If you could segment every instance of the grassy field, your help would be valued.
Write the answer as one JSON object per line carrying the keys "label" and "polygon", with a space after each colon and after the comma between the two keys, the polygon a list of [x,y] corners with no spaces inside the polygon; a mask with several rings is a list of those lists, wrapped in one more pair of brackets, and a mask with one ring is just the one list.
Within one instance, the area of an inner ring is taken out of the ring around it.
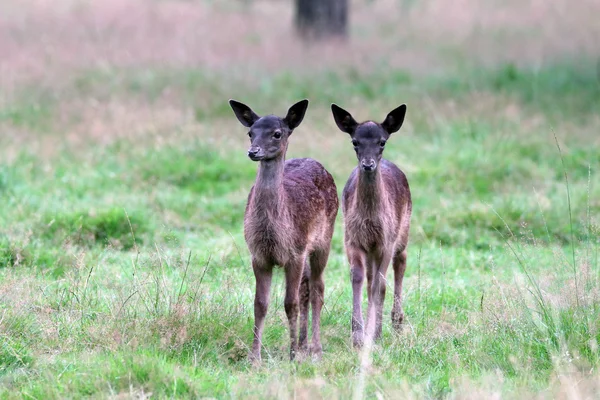
{"label": "grassy field", "polygon": [[[289,2],[111,0],[104,2],[26,0],[20,2],[0,1],[0,211],[0,398],[316,398],[592,398],[600,389],[600,152],[600,67],[598,63],[599,3],[592,1],[462,1],[459,8],[441,0],[353,2],[350,41],[307,46],[294,40]],[[382,340],[374,347],[372,368],[363,369],[350,341],[351,287],[340,211],[325,276],[326,296],[322,319],[323,361],[290,363],[281,271],[275,274],[265,331],[262,367],[252,368],[246,357],[252,338],[254,279],[242,232],[243,210],[258,166],[246,157],[247,137],[226,102],[231,97],[247,103],[258,113],[283,115],[291,104],[303,98],[311,99],[307,117],[291,138],[288,157],[315,157],[333,174],[340,192],[356,161],[349,139],[336,128],[328,107],[333,100],[358,118],[380,120],[399,104],[408,103],[405,126],[390,138],[384,155],[405,170],[414,197],[404,299],[406,326],[399,335],[390,328],[391,295],[387,298]]]}

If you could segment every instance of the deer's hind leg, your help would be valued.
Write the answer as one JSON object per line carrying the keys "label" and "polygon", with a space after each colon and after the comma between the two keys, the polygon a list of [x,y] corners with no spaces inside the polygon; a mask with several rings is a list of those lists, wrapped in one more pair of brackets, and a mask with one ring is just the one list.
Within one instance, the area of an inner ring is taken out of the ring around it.
{"label": "deer's hind leg", "polygon": [[304,265],[304,269],[300,284],[299,295],[300,320],[299,337],[299,351],[306,354],[308,351],[308,318],[310,302],[310,289],[309,282],[311,274],[310,266],[307,259]]}
{"label": "deer's hind leg", "polygon": [[314,250],[310,255],[310,276],[309,280],[310,292],[310,299],[312,311],[312,336],[311,353],[313,358],[320,359],[322,355],[322,347],[320,333],[321,312],[324,302],[324,284],[323,273],[326,266],[329,254],[329,248]]}
{"label": "deer's hind leg", "polygon": [[392,324],[393,328],[398,331],[402,329],[402,324],[404,320],[404,313],[402,305],[402,288],[403,280],[406,268],[407,253],[404,246],[396,251],[393,259],[394,279],[394,295],[393,306],[391,314]]}
{"label": "deer's hind leg", "polygon": [[294,360],[298,351],[298,330],[299,298],[299,293],[302,276],[304,272],[305,256],[291,260],[286,264],[285,269],[286,290],[284,302],[285,311],[288,319],[290,333],[290,360]]}

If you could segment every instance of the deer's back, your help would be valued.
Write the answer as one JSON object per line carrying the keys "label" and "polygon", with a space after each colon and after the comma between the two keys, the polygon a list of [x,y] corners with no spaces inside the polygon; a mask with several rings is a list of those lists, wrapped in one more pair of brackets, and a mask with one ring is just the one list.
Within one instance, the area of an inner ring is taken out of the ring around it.
{"label": "deer's back", "polygon": [[318,162],[309,158],[287,160],[285,165],[283,186],[286,193],[291,218],[295,227],[300,235],[298,239],[302,243],[302,237],[312,237],[327,236],[325,231],[332,231],[339,204],[335,182],[327,170]]}
{"label": "deer's back", "polygon": [[332,176],[320,163],[313,159],[307,158],[291,159],[286,162],[284,173],[284,188],[286,192],[290,197],[291,204],[295,209],[298,215],[302,215],[310,219],[314,218],[319,211],[323,211],[328,218],[335,218],[338,208],[338,204],[337,189]]}

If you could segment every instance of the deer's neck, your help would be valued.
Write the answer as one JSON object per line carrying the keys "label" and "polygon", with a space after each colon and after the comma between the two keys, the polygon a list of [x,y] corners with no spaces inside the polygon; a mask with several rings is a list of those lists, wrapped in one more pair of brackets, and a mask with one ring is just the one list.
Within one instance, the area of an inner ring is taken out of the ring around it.
{"label": "deer's neck", "polygon": [[384,193],[382,176],[378,168],[374,173],[370,173],[360,170],[358,176],[357,194],[355,198],[356,205],[361,211],[363,215],[372,215],[377,214],[382,206],[382,202]]}
{"label": "deer's neck", "polygon": [[254,207],[257,212],[268,212],[272,215],[278,215],[282,209],[284,204],[284,195],[283,184],[285,159],[282,157],[272,160],[264,161],[260,161],[257,177],[254,188]]}

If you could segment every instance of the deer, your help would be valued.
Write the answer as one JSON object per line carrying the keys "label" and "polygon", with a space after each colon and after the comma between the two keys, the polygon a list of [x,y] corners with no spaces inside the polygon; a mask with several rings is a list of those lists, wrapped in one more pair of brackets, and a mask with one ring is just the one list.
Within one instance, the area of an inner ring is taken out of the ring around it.
{"label": "deer", "polygon": [[[258,116],[249,106],[234,100],[229,100],[230,105],[239,122],[249,130],[250,145],[247,154],[251,160],[259,163],[256,180],[248,196],[244,219],[244,237],[250,253],[255,280],[253,343],[248,358],[254,364],[261,363],[262,335],[269,302],[271,281],[274,266],[282,267],[285,274],[285,291],[284,306],[289,325],[290,347],[290,361],[294,360],[299,351],[305,355],[311,354],[316,361],[322,357],[322,347],[320,333],[320,318],[324,300],[324,284],[323,273],[327,263],[339,203],[336,185],[330,173],[318,162],[312,158],[285,159],[290,136],[303,120],[308,106],[308,100],[303,100],[290,107],[284,119],[274,115]],[[312,312],[312,341],[308,348],[308,324],[309,302]],[[298,335],[298,316],[300,316],[300,326]]]}
{"label": "deer", "polygon": [[[402,125],[406,114],[406,105],[403,104],[390,112],[381,124],[370,120],[358,124],[349,112],[332,103],[331,108],[334,120],[338,128],[349,135],[358,160],[358,166],[354,168],[343,190],[342,199],[342,210],[344,217],[344,244],[350,268],[353,294],[353,307],[351,328],[353,347],[361,348],[368,340],[369,345],[381,336],[383,307],[386,293],[386,273],[391,261],[393,266],[394,276],[394,297],[391,315],[393,328],[400,331],[405,316],[402,306],[402,284],[406,268],[407,250],[412,209],[411,194],[407,178],[403,172],[393,163],[382,158],[386,143],[392,134],[398,131]],[[361,306],[362,291],[365,274],[367,278],[367,325],[364,324]]]}

